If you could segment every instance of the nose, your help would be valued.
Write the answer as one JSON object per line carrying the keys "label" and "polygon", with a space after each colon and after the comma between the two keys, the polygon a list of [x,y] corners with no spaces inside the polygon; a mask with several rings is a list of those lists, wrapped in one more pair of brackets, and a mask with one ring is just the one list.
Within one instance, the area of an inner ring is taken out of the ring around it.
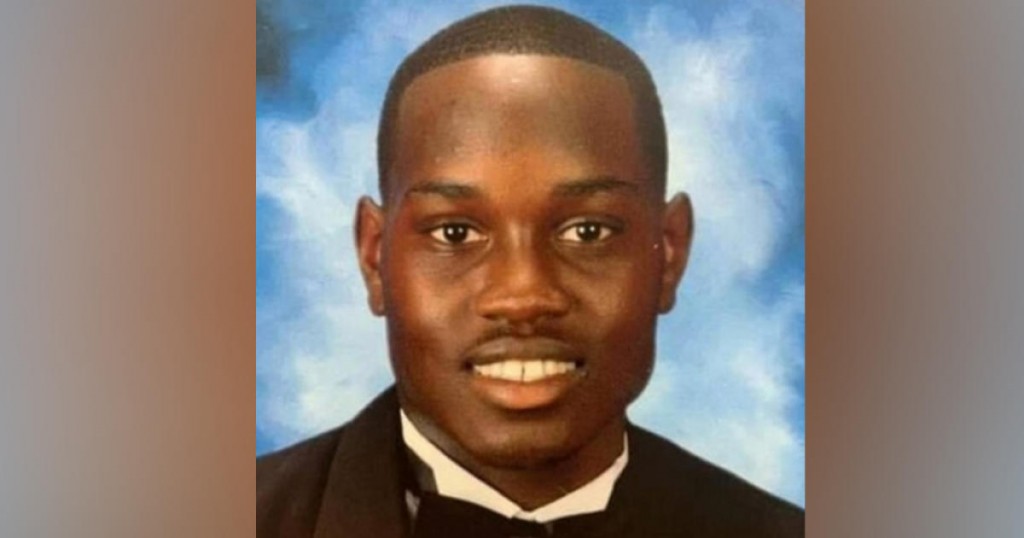
{"label": "nose", "polygon": [[571,309],[572,298],[560,284],[556,270],[557,261],[552,252],[546,252],[538,245],[531,245],[529,241],[517,241],[518,244],[506,245],[491,253],[488,260],[487,283],[477,300],[478,314],[486,318],[515,325],[532,325],[543,320],[563,316]]}

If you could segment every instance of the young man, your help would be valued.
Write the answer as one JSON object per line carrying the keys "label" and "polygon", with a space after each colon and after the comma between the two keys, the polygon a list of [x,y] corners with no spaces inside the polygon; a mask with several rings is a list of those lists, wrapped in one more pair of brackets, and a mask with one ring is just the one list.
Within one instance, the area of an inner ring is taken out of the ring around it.
{"label": "young man", "polygon": [[385,317],[396,384],[345,427],[257,460],[257,521],[259,536],[371,537],[612,536],[803,536],[803,512],[627,422],[626,408],[642,391],[653,369],[656,317],[672,308],[693,233],[690,201],[682,194],[665,201],[666,143],[660,104],[648,71],[632,51],[601,30],[562,12],[540,7],[508,7],[483,12],[441,31],[405,60],[393,78],[384,105],[378,138],[381,204],[361,199],[357,217],[358,254],[373,313]]}

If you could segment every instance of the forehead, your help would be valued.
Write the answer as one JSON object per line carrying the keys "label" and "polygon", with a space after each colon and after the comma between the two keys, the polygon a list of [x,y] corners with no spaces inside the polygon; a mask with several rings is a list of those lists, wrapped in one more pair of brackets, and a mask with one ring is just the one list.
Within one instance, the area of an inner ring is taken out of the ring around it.
{"label": "forehead", "polygon": [[481,56],[439,67],[415,79],[405,91],[399,104],[395,125],[389,181],[394,192],[404,185],[444,171],[471,175],[528,162],[535,164],[532,173],[551,167],[550,174],[615,176],[638,182],[646,172],[634,116],[634,100],[625,78],[613,71],[577,60],[551,56],[502,54]]}

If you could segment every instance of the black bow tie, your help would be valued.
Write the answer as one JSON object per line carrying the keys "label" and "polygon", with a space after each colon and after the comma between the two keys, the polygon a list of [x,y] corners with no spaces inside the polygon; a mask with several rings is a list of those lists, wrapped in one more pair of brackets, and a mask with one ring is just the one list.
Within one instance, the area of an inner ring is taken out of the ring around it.
{"label": "black bow tie", "polygon": [[413,538],[560,538],[589,537],[607,533],[609,520],[604,513],[596,513],[564,518],[545,524],[506,518],[499,514],[474,504],[424,491],[420,500],[415,519]]}

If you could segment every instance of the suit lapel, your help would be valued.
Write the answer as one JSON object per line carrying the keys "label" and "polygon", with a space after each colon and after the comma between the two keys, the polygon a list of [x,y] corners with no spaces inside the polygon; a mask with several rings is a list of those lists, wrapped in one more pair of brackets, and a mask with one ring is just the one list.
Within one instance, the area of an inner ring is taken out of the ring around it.
{"label": "suit lapel", "polygon": [[[344,428],[332,461],[313,538],[402,538],[410,534],[405,503],[406,465],[401,447],[397,396],[393,387],[382,394]],[[650,450],[646,433],[630,425],[630,461],[617,483],[608,507],[609,524],[601,536],[644,536],[648,529],[670,528],[685,535],[685,522],[694,521],[693,514],[678,514],[680,503],[663,498],[661,488],[651,486],[659,481],[660,458],[656,451]],[[674,484],[673,493],[674,501],[681,495],[692,499],[694,492],[678,488],[683,484]],[[664,510],[668,504],[676,507],[670,514]]]}
{"label": "suit lapel", "polygon": [[407,516],[404,501],[405,491],[401,459],[398,405],[395,390],[391,388],[382,394],[345,427],[332,462],[325,486],[323,499],[313,538],[400,538],[407,535]]}
{"label": "suit lapel", "polygon": [[617,482],[607,509],[610,518],[618,527],[615,533],[608,535],[624,537],[681,536],[690,535],[691,514],[685,513],[689,504],[677,502],[680,496],[690,496],[685,484],[674,484],[670,491],[664,488],[665,461],[660,453],[652,449],[649,434],[628,423],[629,462]]}

